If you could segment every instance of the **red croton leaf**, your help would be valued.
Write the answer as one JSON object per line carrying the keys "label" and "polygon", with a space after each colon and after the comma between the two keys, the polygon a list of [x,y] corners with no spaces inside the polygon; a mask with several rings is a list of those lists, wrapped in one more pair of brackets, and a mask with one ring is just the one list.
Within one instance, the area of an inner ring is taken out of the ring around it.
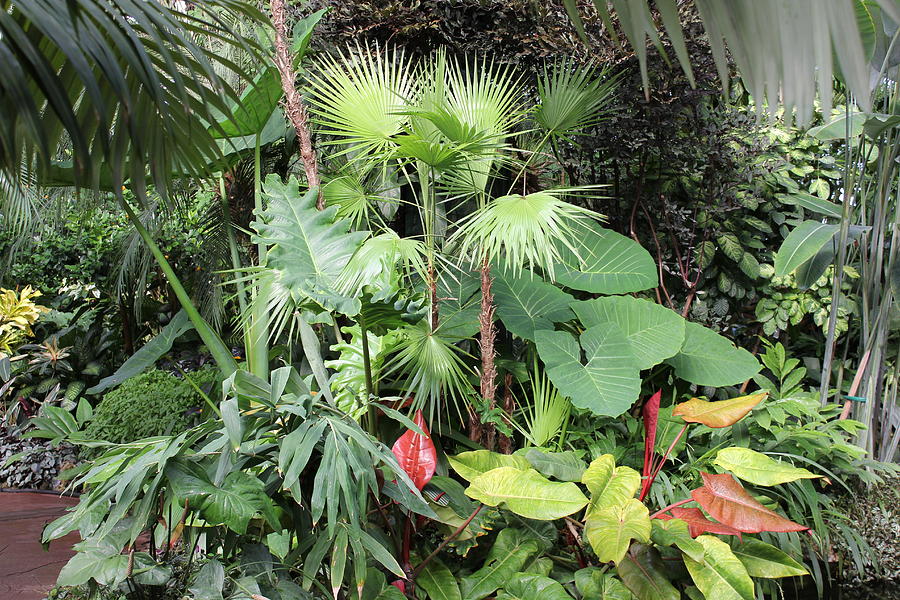
{"label": "red croton leaf", "polygon": [[657,517],[663,520],[669,520],[673,518],[677,518],[687,523],[691,537],[696,537],[705,533],[709,533],[727,535],[735,535],[741,539],[742,532],[726,525],[709,520],[698,508],[685,508],[677,507],[670,510],[671,515],[667,514],[662,514]]}
{"label": "red croton leaf", "polygon": [[729,474],[716,474],[701,473],[704,482],[703,486],[692,491],[691,497],[701,505],[706,512],[718,521],[745,533],[758,533],[763,531],[780,532],[803,531],[809,528],[785,518],[759,503]]}
{"label": "red croton leaf", "polygon": [[417,410],[415,414],[413,421],[426,435],[422,435],[412,430],[408,430],[394,443],[392,450],[400,466],[407,474],[419,490],[422,490],[434,474],[437,461],[436,450],[427,427],[421,410]]}
{"label": "red croton leaf", "polygon": [[643,473],[645,478],[651,474],[652,462],[655,447],[661,396],[661,390],[659,390],[645,403],[642,410],[643,416],[643,423],[645,431],[645,447]]}

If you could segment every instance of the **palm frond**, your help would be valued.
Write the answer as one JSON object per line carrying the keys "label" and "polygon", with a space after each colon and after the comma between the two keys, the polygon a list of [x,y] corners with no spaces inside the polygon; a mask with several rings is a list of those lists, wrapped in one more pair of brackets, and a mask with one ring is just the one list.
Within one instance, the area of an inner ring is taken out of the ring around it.
{"label": "palm frond", "polygon": [[72,183],[84,187],[96,187],[101,178],[108,178],[116,190],[129,178],[139,197],[143,198],[147,167],[160,192],[164,193],[175,173],[202,174],[222,156],[209,128],[215,114],[230,115],[230,104],[238,98],[236,91],[216,72],[222,66],[242,80],[250,79],[245,72],[220,54],[202,46],[196,39],[216,39],[259,56],[259,47],[230,31],[226,18],[264,24],[265,16],[250,4],[233,0],[213,0],[196,4],[189,15],[155,2],[92,0],[49,0],[42,2],[3,2],[0,11],[0,100],[6,109],[0,115],[0,168],[13,177],[23,156],[37,165],[39,174],[47,170],[64,145],[72,145]]}
{"label": "palm frond", "polygon": [[617,86],[616,77],[610,77],[608,70],[595,71],[591,68],[578,65],[571,59],[564,59],[546,68],[538,80],[538,93],[540,101],[534,112],[534,120],[547,135],[553,138],[567,138],[581,130],[599,122],[606,117]]}
{"label": "palm frond", "polygon": [[401,238],[395,231],[389,230],[384,233],[370,238],[363,242],[350,259],[337,279],[336,286],[339,292],[352,295],[358,295],[367,287],[385,291],[402,286],[402,280],[416,274],[423,281],[427,274],[425,245],[421,241],[411,238]]}

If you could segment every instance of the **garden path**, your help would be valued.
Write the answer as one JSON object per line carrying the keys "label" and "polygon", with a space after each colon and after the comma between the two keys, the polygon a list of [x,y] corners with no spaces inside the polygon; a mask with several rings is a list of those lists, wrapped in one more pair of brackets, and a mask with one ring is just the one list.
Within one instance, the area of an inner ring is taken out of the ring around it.
{"label": "garden path", "polygon": [[52,543],[48,551],[44,551],[40,542],[41,533],[44,525],[62,514],[66,508],[77,503],[77,498],[61,497],[51,494],[0,492],[0,598],[15,598],[19,600],[42,600],[54,585],[59,571],[73,553],[71,547],[77,540],[77,534],[72,534]]}

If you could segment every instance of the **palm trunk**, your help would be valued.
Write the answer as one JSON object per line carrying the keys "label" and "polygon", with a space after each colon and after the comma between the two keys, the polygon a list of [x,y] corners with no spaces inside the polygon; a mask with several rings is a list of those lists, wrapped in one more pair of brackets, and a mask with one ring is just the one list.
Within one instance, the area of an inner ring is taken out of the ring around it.
{"label": "palm trunk", "polygon": [[[495,407],[496,399],[496,387],[495,346],[496,330],[494,326],[494,307],[492,289],[492,279],[490,271],[490,265],[487,255],[483,259],[481,270],[481,306],[479,318],[480,332],[479,344],[481,357],[480,394],[491,410]],[[490,423],[484,426],[484,444],[489,449],[494,449],[496,433],[494,426]]]}

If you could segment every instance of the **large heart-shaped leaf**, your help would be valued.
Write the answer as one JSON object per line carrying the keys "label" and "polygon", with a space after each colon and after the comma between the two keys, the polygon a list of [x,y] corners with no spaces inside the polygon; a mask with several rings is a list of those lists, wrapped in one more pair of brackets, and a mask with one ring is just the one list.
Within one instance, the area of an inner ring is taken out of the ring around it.
{"label": "large heart-shaped leaf", "polygon": [[350,219],[335,220],[338,207],[333,206],[321,211],[316,209],[316,189],[301,195],[299,183],[293,175],[285,185],[277,174],[267,176],[263,189],[268,202],[266,208],[251,225],[256,232],[254,242],[270,245],[265,264],[274,272],[277,284],[285,289],[296,302],[301,302],[308,298],[325,308],[353,316],[360,310],[359,300],[339,293],[335,288],[335,283],[342,270],[358,247],[367,236],[368,232],[350,232]]}
{"label": "large heart-shaped leaf", "polygon": [[552,482],[533,469],[523,471],[513,467],[500,467],[484,473],[473,479],[465,492],[468,496],[489,506],[497,506],[501,504],[507,509],[523,517],[539,520],[550,520],[562,518],[578,511],[586,505],[588,500],[574,483],[569,482],[565,483]]}
{"label": "large heart-shaped leaf", "polygon": [[725,524],[745,533],[758,533],[764,531],[782,532],[805,531],[808,527],[790,521],[759,503],[729,474],[717,475],[702,473],[703,486],[692,491],[691,495],[712,517]]}
{"label": "large heart-shaped leaf", "polygon": [[509,331],[524,339],[533,341],[536,330],[552,329],[555,323],[571,319],[573,315],[569,305],[575,298],[553,285],[544,281],[537,276],[526,273],[520,276],[498,271],[494,276],[493,286],[494,300],[498,316]]}
{"label": "large heart-shaped leaf", "polygon": [[437,462],[437,456],[436,449],[431,437],[421,410],[417,410],[414,417],[414,424],[424,433],[419,433],[410,429],[398,438],[392,447],[392,451],[400,466],[407,474],[415,485],[421,491],[430,480],[434,474]]}
{"label": "large heart-shaped leaf", "polygon": [[776,547],[755,539],[749,539],[731,549],[741,561],[751,577],[772,578],[790,577],[807,575],[808,571],[804,566]]}
{"label": "large heart-shaped leaf", "polygon": [[685,341],[679,353],[665,361],[673,366],[678,377],[694,384],[718,387],[737,384],[751,379],[761,368],[757,359],[749,352],[736,346],[726,338],[699,324],[685,322]]}
{"label": "large heart-shaped leaf", "polygon": [[695,583],[706,598],[720,600],[754,600],[754,587],[753,582],[743,564],[733,553],[728,544],[712,536],[704,535],[695,539],[704,547],[704,556],[702,561],[698,562],[685,555],[685,564]]}
{"label": "large heart-shaped leaf", "polygon": [[652,546],[640,544],[634,544],[624,558],[618,563],[617,568],[618,575],[626,586],[638,600],[680,600],[681,594],[671,583],[658,551]]}
{"label": "large heart-shaped leaf", "polygon": [[509,455],[492,452],[488,450],[477,450],[462,453],[448,457],[449,464],[464,480],[471,481],[483,473],[501,467],[511,467],[521,470],[531,470],[531,463],[522,456],[515,454]]}
{"label": "large heart-shaped leaf", "polygon": [[[573,405],[588,410],[597,415],[617,416],[625,412],[636,400],[640,392],[639,370],[631,353],[630,345],[618,326],[612,322],[585,329],[580,339],[581,346],[573,335],[562,331],[538,331],[535,336],[538,352],[546,367],[547,374],[559,391],[570,398]],[[581,362],[582,348],[587,360],[586,365]]]}
{"label": "large heart-shaped leaf", "polygon": [[682,521],[687,524],[691,537],[697,537],[705,533],[712,533],[726,535],[733,535],[741,537],[741,532],[729,526],[709,520],[698,508],[689,508],[677,507],[670,510],[671,517],[666,514],[658,515],[656,519],[668,520],[674,518]]}
{"label": "large heart-shaped leaf", "polygon": [[798,267],[812,258],[820,251],[825,244],[831,240],[840,227],[836,225],[822,223],[818,221],[804,221],[788,234],[775,256],[775,275],[780,276],[790,274]]}
{"label": "large heart-shaped leaf", "polygon": [[767,393],[763,392],[726,400],[711,402],[696,398],[687,401],[676,406],[672,413],[673,416],[679,416],[687,422],[694,423],[700,423],[713,428],[721,428],[731,426],[745,416],[756,406],[766,398]]}
{"label": "large heart-shaped leaf", "polygon": [[91,552],[78,552],[60,570],[56,583],[61,586],[80,586],[92,579],[105,586],[114,586],[125,580],[128,574],[128,556],[124,554],[117,554],[110,556],[99,555]]}
{"label": "large heart-shaped leaf", "polygon": [[479,600],[491,594],[511,579],[513,575],[521,571],[527,560],[539,551],[539,546],[537,542],[525,535],[522,531],[512,528],[504,528],[498,535],[482,568],[461,580],[460,588],[464,600]]}
{"label": "large heart-shaped leaf", "polygon": [[822,477],[803,468],[795,467],[777,460],[748,448],[738,447],[730,447],[719,450],[713,463],[729,471],[740,479],[757,485],[772,486],[800,479],[810,479]]}
{"label": "large heart-shaped leaf", "polygon": [[613,296],[573,302],[571,306],[575,313],[586,328],[608,322],[616,323],[629,341],[632,353],[641,369],[647,369],[677,354],[683,345],[685,334],[685,320],[671,309],[649,301],[628,296]]}
{"label": "large heart-shaped leaf", "polygon": [[591,494],[589,513],[595,510],[620,505],[633,498],[641,482],[641,477],[635,470],[625,466],[616,467],[613,455],[605,454],[592,461],[588,468],[584,473],[581,480],[587,487]]}
{"label": "large heart-shaped leaf", "polygon": [[651,525],[648,508],[636,499],[632,498],[619,505],[593,510],[587,515],[584,531],[585,535],[601,562],[620,562],[627,552],[633,539],[646,543],[650,541]]}
{"label": "large heart-shaped leaf", "polygon": [[656,264],[650,254],[639,244],[631,239],[610,230],[592,224],[579,231],[580,237],[571,241],[577,254],[562,244],[557,245],[562,261],[555,268],[556,282],[570,288],[594,293],[611,294],[624,294],[652,288],[658,285],[658,273]]}

